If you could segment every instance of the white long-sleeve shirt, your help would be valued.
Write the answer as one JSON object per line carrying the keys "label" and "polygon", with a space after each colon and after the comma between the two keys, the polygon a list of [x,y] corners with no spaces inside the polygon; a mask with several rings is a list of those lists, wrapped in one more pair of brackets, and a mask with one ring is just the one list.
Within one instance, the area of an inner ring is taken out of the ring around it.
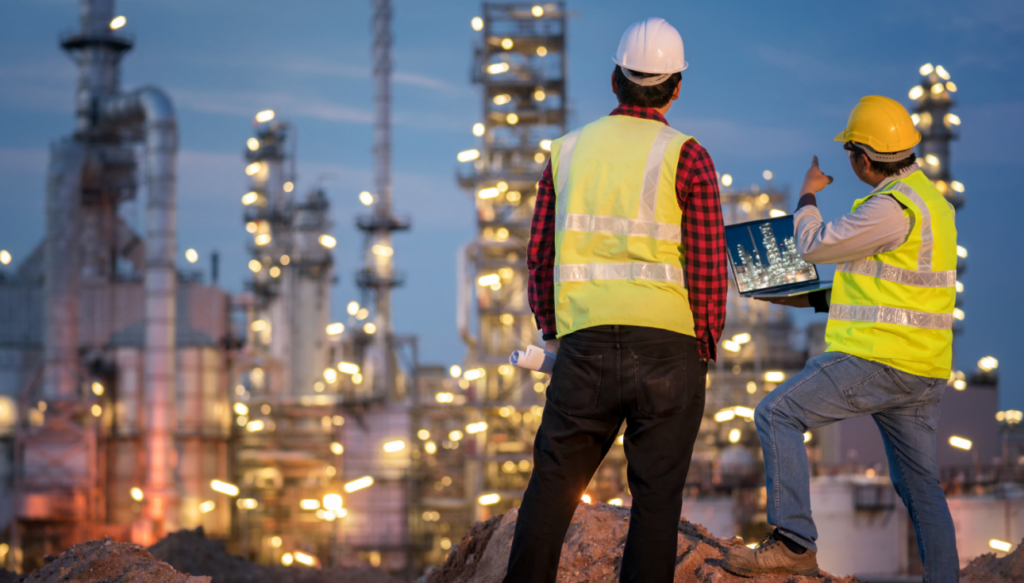
{"label": "white long-sleeve shirt", "polygon": [[[800,208],[794,214],[795,237],[798,252],[805,261],[817,264],[836,264],[860,259],[896,249],[906,241],[913,227],[913,217],[911,213],[905,212],[901,204],[890,195],[873,196],[854,211],[825,224],[816,205],[811,203]],[[895,180],[906,177],[919,169],[916,163],[897,174],[884,179],[871,193],[877,192]]]}

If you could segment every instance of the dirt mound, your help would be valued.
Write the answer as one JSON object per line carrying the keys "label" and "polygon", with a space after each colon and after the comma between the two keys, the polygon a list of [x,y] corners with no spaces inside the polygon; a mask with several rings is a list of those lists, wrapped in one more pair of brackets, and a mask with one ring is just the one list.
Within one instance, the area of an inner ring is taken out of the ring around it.
{"label": "dirt mound", "polygon": [[115,542],[108,540],[92,541],[73,546],[39,570],[27,576],[21,583],[210,583],[210,577],[194,577],[177,571],[166,563],[156,558],[139,545]]}
{"label": "dirt mound", "polygon": [[[616,583],[628,525],[629,510],[604,504],[581,504],[575,514],[563,547],[558,576],[559,583]],[[431,574],[427,583],[501,583],[506,568],[518,510],[514,509],[502,516],[475,525],[442,567]],[[722,561],[729,548],[741,544],[738,540],[723,540],[713,537],[701,526],[682,520],[679,525],[675,582],[731,583],[858,583],[854,577],[835,577],[823,572],[820,577],[764,576],[748,579],[731,575],[722,568]]]}
{"label": "dirt mound", "polygon": [[173,533],[151,547],[150,552],[179,570],[212,577],[212,583],[280,583],[285,581],[292,583],[396,583],[395,579],[386,574],[369,568],[351,567],[336,567],[320,569],[301,567],[267,566],[257,564],[227,553],[222,542],[206,538],[202,528],[194,530],[185,530]]}
{"label": "dirt mound", "polygon": [[992,553],[982,555],[974,559],[961,573],[960,579],[961,583],[1016,583],[1024,580],[1024,553],[1021,549],[1024,542],[1023,540],[1013,552],[999,559]]}

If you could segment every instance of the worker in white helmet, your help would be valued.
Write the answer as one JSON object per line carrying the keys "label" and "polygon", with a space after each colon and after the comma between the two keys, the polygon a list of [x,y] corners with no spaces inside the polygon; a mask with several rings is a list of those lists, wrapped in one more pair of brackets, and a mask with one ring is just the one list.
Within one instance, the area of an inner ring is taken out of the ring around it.
{"label": "worker in white helmet", "polygon": [[519,512],[505,582],[555,583],[564,535],[591,478],[626,423],[622,441],[627,459],[631,517],[619,574],[620,582],[669,583],[673,580],[682,492],[704,410],[707,363],[713,359],[724,322],[727,285],[724,233],[717,178],[711,157],[695,139],[669,127],[664,116],[679,95],[685,62],[682,38],[670,24],[655,17],[630,25],[619,44],[610,85],[620,104],[612,113],[552,142],[551,160],[539,184],[528,255],[530,303],[550,352],[558,352],[542,419],[534,444],[534,469]]}

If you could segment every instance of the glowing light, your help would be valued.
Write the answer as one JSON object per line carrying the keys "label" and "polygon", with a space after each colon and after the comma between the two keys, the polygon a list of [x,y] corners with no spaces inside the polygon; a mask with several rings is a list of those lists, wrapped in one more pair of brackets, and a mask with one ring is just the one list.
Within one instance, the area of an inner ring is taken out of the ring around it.
{"label": "glowing light", "polygon": [[485,506],[490,505],[498,503],[501,499],[499,494],[495,493],[481,495],[478,499],[478,503]]}
{"label": "glowing light", "polygon": [[480,433],[487,430],[488,424],[483,421],[473,423],[466,425],[466,433],[471,434],[475,434]]}
{"label": "glowing light", "polygon": [[608,501],[608,504],[613,506],[617,506],[621,507],[624,503],[622,498],[613,498]]}
{"label": "glowing light", "polygon": [[344,490],[349,493],[364,489],[373,485],[374,479],[370,476],[365,476],[363,477],[344,484]]}
{"label": "glowing light", "polygon": [[957,87],[955,83],[951,81],[947,81],[945,84],[946,89],[950,92],[953,93],[957,92]]}
{"label": "glowing light", "polygon": [[337,378],[337,373],[334,368],[329,368],[324,370],[323,375],[324,379],[328,384],[332,384],[336,382],[338,377]]}
{"label": "glowing light", "polygon": [[344,332],[344,324],[339,322],[329,324],[326,328],[326,332],[328,335],[335,336],[340,334]]}
{"label": "glowing light", "polygon": [[478,285],[485,287],[500,283],[500,277],[497,273],[481,276],[478,280]]}
{"label": "glowing light", "polygon": [[316,559],[312,556],[307,554],[300,551],[294,551],[294,557],[295,561],[303,564],[308,566],[312,566],[316,564]]}
{"label": "glowing light", "polygon": [[248,407],[243,403],[234,403],[233,409],[236,414],[242,416],[248,415]]}
{"label": "glowing light", "polygon": [[960,181],[953,180],[950,184],[951,188],[955,191],[959,193],[963,193],[965,189],[964,185]]}
{"label": "glowing light", "polygon": [[101,406],[97,404],[93,404],[91,408],[91,414],[95,417],[100,417],[102,414],[102,408]]}
{"label": "glowing light", "polygon": [[501,47],[505,50],[509,50],[513,48],[514,44],[511,38],[504,38],[501,42]]}
{"label": "glowing light", "polygon": [[955,390],[962,391],[966,390],[967,384],[965,380],[959,379],[953,380],[953,386]]}
{"label": "glowing light", "polygon": [[546,99],[546,95],[545,91],[541,89],[534,90],[533,97],[535,101],[541,102]]}
{"label": "glowing light", "polygon": [[536,54],[541,57],[543,57],[547,55],[548,51],[545,46],[539,46],[536,50]]}
{"label": "glowing light", "polygon": [[542,17],[544,13],[544,9],[542,6],[538,5],[534,5],[531,10],[532,15],[535,17]]}
{"label": "glowing light", "polygon": [[462,368],[458,365],[452,365],[449,370],[450,376],[454,378],[459,378],[462,374]]}
{"label": "glowing light", "polygon": [[935,95],[942,94],[945,90],[945,89],[942,83],[937,83],[931,86],[931,93]]}
{"label": "glowing light", "polygon": [[236,501],[236,505],[239,509],[248,510],[255,510],[258,506],[258,501],[253,498],[241,498]]}
{"label": "glowing light", "polygon": [[729,442],[734,444],[739,442],[742,436],[742,432],[738,429],[733,429],[728,433],[728,438]]}
{"label": "glowing light", "polygon": [[366,191],[362,191],[359,195],[359,201],[365,206],[371,206],[374,202],[374,196],[370,192]]}
{"label": "glowing light", "polygon": [[323,498],[323,506],[326,510],[335,511],[335,512],[339,510],[343,507],[343,500],[341,495],[334,493],[328,493]]}
{"label": "glowing light", "polygon": [[219,493],[234,497],[239,494],[239,488],[235,485],[216,479],[211,481],[210,485],[211,489]]}
{"label": "glowing light", "polygon": [[469,381],[477,380],[485,376],[486,372],[483,368],[477,368],[466,371],[463,375],[463,378]]}
{"label": "glowing light", "polygon": [[258,226],[256,222],[248,222],[245,227],[247,232],[251,234],[255,233],[258,229]]}
{"label": "glowing light", "polygon": [[508,72],[510,68],[508,63],[501,62],[488,65],[486,69],[488,73],[494,75],[503,73]]}
{"label": "glowing light", "polygon": [[476,160],[480,157],[480,151],[476,149],[472,149],[464,151],[457,153],[457,160],[460,162],[467,162],[471,161]]}
{"label": "glowing light", "polygon": [[749,381],[746,385],[745,389],[747,393],[752,395],[756,393],[757,391],[757,384],[753,381]]}
{"label": "glowing light", "polygon": [[294,189],[294,183],[290,181],[288,181],[283,184],[283,190],[287,193],[291,193]]}
{"label": "glowing light", "polygon": [[1012,549],[1012,544],[1008,542],[1003,541],[996,539],[992,539],[989,541],[989,545],[992,549],[1003,552],[1008,552]]}
{"label": "glowing light", "polygon": [[264,110],[256,113],[255,120],[259,123],[264,123],[273,120],[275,116],[275,112],[272,110]]}
{"label": "glowing light", "polygon": [[916,100],[920,98],[924,93],[924,88],[919,85],[911,88],[908,95],[911,100]]}
{"label": "glowing light", "polygon": [[250,191],[243,195],[241,199],[242,204],[248,206],[256,203],[259,199],[259,194],[254,191]]}
{"label": "glowing light", "polygon": [[10,253],[6,250],[0,250],[0,262],[4,265],[8,265],[12,261],[12,257]]}
{"label": "glowing light", "polygon": [[962,437],[956,436],[950,436],[949,441],[950,445],[959,449],[966,450],[970,450],[972,447],[972,441]]}
{"label": "glowing light", "polygon": [[262,431],[265,427],[264,421],[260,420],[251,420],[246,425],[246,430],[249,432],[257,432]]}
{"label": "glowing light", "polygon": [[769,371],[764,374],[764,379],[768,382],[775,382],[777,383],[785,381],[785,374],[781,371]]}
{"label": "glowing light", "polygon": [[926,63],[920,67],[919,72],[922,76],[926,76],[930,74],[934,69],[931,63]]}
{"label": "glowing light", "polygon": [[333,236],[326,234],[322,234],[319,238],[319,243],[324,247],[328,249],[332,249],[336,246],[337,242]]}
{"label": "glowing light", "polygon": [[771,180],[773,176],[773,173],[769,170],[764,170],[762,174],[763,178],[766,180]]}
{"label": "glowing light", "polygon": [[137,487],[133,487],[130,491],[130,495],[132,499],[138,502],[142,501],[144,498],[144,494],[143,490]]}
{"label": "glowing light", "polygon": [[197,252],[193,247],[185,251],[185,257],[188,262],[193,264],[197,262],[199,257]]}
{"label": "glowing light", "polygon": [[805,444],[811,441],[812,437],[812,433],[808,431],[803,434],[803,438]]}
{"label": "glowing light", "polygon": [[363,380],[363,376],[359,373],[358,373],[351,375],[351,379],[353,383],[353,384],[357,385],[361,384]]}
{"label": "glowing light", "polygon": [[591,496],[587,494],[583,494],[581,497],[581,501],[586,504],[591,504],[592,500]]}
{"label": "glowing light", "polygon": [[967,250],[963,247],[958,245],[957,248],[957,256],[961,258],[967,258],[968,254]]}
{"label": "glowing light", "polygon": [[342,444],[338,442],[332,442],[330,446],[331,452],[335,455],[342,455],[344,452],[344,448]]}
{"label": "glowing light", "polygon": [[958,320],[962,320],[961,321],[965,319],[965,315],[964,311],[958,308],[954,308],[953,313],[953,317]]}
{"label": "glowing light", "polygon": [[714,416],[714,420],[719,423],[729,421],[735,418],[736,414],[731,408],[717,412]]}
{"label": "glowing light", "polygon": [[375,334],[377,328],[375,324],[370,321],[363,326],[363,330],[366,334],[371,335]]}
{"label": "glowing light", "polygon": [[359,311],[360,307],[358,303],[359,302],[351,301],[347,306],[346,312],[350,315],[355,315]]}
{"label": "glowing light", "polygon": [[260,162],[254,162],[254,163],[247,165],[245,170],[247,175],[252,176],[259,172],[262,166]]}
{"label": "glowing light", "polygon": [[769,216],[772,218],[776,218],[786,216],[787,213],[785,211],[778,209],[771,209],[769,212]]}
{"label": "glowing light", "polygon": [[484,26],[483,18],[479,17],[473,17],[471,20],[471,26],[473,30],[478,31],[482,30]]}
{"label": "glowing light", "polygon": [[294,556],[290,553],[286,553],[282,556],[281,561],[284,566],[288,566],[292,565],[294,561]]}
{"label": "glowing light", "polygon": [[360,368],[357,364],[353,363],[347,362],[342,361],[337,364],[337,368],[340,372],[351,375],[356,374],[360,372]]}
{"label": "glowing light", "polygon": [[741,349],[741,345],[736,342],[732,340],[724,340],[722,343],[722,347],[726,350],[733,352],[737,352]]}
{"label": "glowing light", "polygon": [[103,385],[99,381],[94,381],[91,385],[91,389],[95,396],[102,396],[105,390]]}
{"label": "glowing light", "polygon": [[454,400],[454,394],[449,392],[440,392],[436,394],[435,398],[438,403],[452,403]]}
{"label": "glowing light", "polygon": [[478,197],[485,200],[488,199],[496,198],[500,193],[498,189],[494,187],[489,187],[481,189],[477,192]]}
{"label": "glowing light", "polygon": [[733,177],[729,174],[723,174],[721,177],[721,182],[723,186],[730,187],[733,182]]}
{"label": "glowing light", "polygon": [[259,149],[260,143],[258,139],[254,137],[250,137],[246,142],[247,146],[250,151],[255,151]]}
{"label": "glowing light", "polygon": [[360,308],[355,314],[355,318],[360,321],[365,320],[369,315],[369,310],[366,308]]}
{"label": "glowing light", "polygon": [[425,452],[429,454],[435,454],[437,450],[436,444],[432,441],[427,441],[424,445]]}
{"label": "glowing light", "polygon": [[307,511],[315,510],[320,508],[320,501],[316,499],[301,499],[299,505],[302,510],[309,510]]}
{"label": "glowing light", "polygon": [[919,114],[915,113],[911,115],[912,122],[916,127],[919,123],[921,118]]}
{"label": "glowing light", "polygon": [[250,329],[255,332],[261,332],[268,327],[268,323],[266,320],[258,319],[253,321],[250,325]]}
{"label": "glowing light", "polygon": [[734,406],[733,410],[737,416],[747,419],[753,419],[754,415],[754,410],[748,407],[742,406]]}
{"label": "glowing light", "polygon": [[935,71],[938,76],[944,80],[950,80],[950,75],[944,68],[941,64],[935,67]]}
{"label": "glowing light", "polygon": [[545,162],[546,158],[543,154],[539,153],[534,154],[534,159],[535,163],[540,164],[544,162]]}
{"label": "glowing light", "polygon": [[108,27],[112,30],[117,30],[125,26],[127,22],[126,16],[121,15],[114,17],[110,22]]}
{"label": "glowing light", "polygon": [[371,250],[373,254],[383,257],[390,257],[394,255],[394,251],[392,247],[385,245],[380,244],[376,244],[372,246]]}
{"label": "glowing light", "polygon": [[472,130],[473,135],[478,137],[483,136],[485,132],[485,128],[484,124],[480,123],[474,123]]}
{"label": "glowing light", "polygon": [[545,139],[540,142],[540,148],[546,151],[550,151],[551,149],[552,144],[552,140]]}
{"label": "glowing light", "polygon": [[509,125],[515,125],[518,123],[519,119],[518,115],[514,113],[510,113],[506,116],[506,120]]}
{"label": "glowing light", "polygon": [[750,341],[752,337],[750,333],[740,333],[733,336],[732,339],[735,342],[739,344],[744,344]]}
{"label": "glowing light", "polygon": [[949,125],[960,125],[961,123],[959,116],[953,113],[947,113],[944,118],[945,122]]}
{"label": "glowing light", "polygon": [[460,441],[464,436],[463,432],[459,430],[454,430],[449,432],[448,436],[451,441]]}
{"label": "glowing light", "polygon": [[213,501],[205,501],[198,506],[199,511],[204,514],[208,513],[212,511],[216,508],[216,503]]}
{"label": "glowing light", "polygon": [[405,441],[401,440],[394,441],[388,442],[383,445],[383,450],[388,453],[394,453],[405,449],[406,445]]}
{"label": "glowing light", "polygon": [[955,284],[955,288],[957,293],[962,293],[964,290],[964,286],[962,282],[956,280]]}
{"label": "glowing light", "polygon": [[986,372],[990,372],[998,368],[999,363],[997,359],[991,356],[985,356],[978,361],[978,366],[981,370]]}
{"label": "glowing light", "polygon": [[417,433],[417,437],[422,440],[425,441],[429,439],[430,438],[430,434],[429,430],[425,429],[420,429]]}
{"label": "glowing light", "polygon": [[257,235],[254,239],[255,244],[258,246],[264,246],[270,243],[272,239],[270,233],[262,233]]}

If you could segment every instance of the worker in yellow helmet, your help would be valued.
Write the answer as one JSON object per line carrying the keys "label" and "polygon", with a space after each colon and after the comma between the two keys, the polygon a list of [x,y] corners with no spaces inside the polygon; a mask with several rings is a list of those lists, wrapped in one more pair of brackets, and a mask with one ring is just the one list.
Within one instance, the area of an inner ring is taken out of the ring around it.
{"label": "worker in yellow helmet", "polygon": [[812,263],[838,264],[833,290],[774,302],[829,312],[826,334],[827,352],[809,360],[804,370],[773,390],[756,408],[755,420],[763,451],[766,471],[768,522],[776,527],[756,548],[737,547],[727,554],[725,568],[745,577],[766,573],[816,574],[816,528],[811,516],[808,461],[803,433],[844,419],[871,414],[882,434],[893,485],[911,515],[927,582],[937,583],[958,581],[959,565],[953,524],[937,474],[935,457],[939,402],[951,370],[957,253],[953,208],[917,166],[913,149],[921,138],[904,106],[882,96],[867,96],[853,108],[846,129],[834,138],[845,145],[854,174],[874,190],[855,202],[850,213],[826,223],[816,207],[816,194],[833,181],[819,169],[816,156],[805,178],[794,219],[797,248],[802,258]]}

